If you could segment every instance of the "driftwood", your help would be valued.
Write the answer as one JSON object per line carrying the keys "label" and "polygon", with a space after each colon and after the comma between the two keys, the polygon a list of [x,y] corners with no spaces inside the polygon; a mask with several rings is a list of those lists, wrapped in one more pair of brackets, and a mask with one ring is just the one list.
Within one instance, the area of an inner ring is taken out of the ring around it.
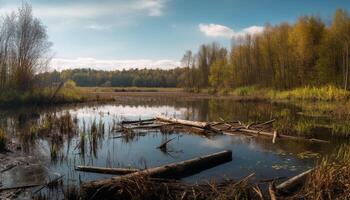
{"label": "driftwood", "polygon": [[268,189],[270,197],[271,200],[277,200],[275,190],[275,186],[273,181],[269,183]]}
{"label": "driftwood", "polygon": [[125,179],[128,179],[140,176],[148,176],[154,178],[180,178],[195,174],[206,169],[211,168],[218,165],[232,160],[232,151],[226,150],[228,151],[224,151],[184,161],[178,162],[140,171],[125,175],[124,176],[114,177],[107,179],[83,183],[81,187],[82,187],[83,196],[87,197],[88,196],[98,195],[106,189],[108,190],[112,188],[119,182]]}
{"label": "driftwood", "polygon": [[[311,142],[320,143],[329,143],[329,141],[322,140],[318,139],[311,138],[295,137],[297,136],[283,135],[281,134],[277,136],[280,138],[296,140],[302,140]],[[271,137],[274,137],[274,133],[270,133],[270,132],[255,130],[251,129],[247,129],[241,128],[243,129],[238,129],[238,131],[243,132],[259,135]]]}
{"label": "driftwood", "polygon": [[78,171],[89,172],[98,173],[107,174],[111,174],[120,175],[133,173],[139,171],[138,169],[124,168],[106,168],[102,167],[84,166],[78,166],[74,169]]}
{"label": "driftwood", "polygon": [[166,150],[167,146],[168,143],[175,139],[175,137],[173,138],[168,140],[162,143],[162,144],[157,147],[158,148],[162,150]]}
{"label": "driftwood", "polygon": [[304,172],[289,179],[282,183],[277,186],[276,187],[277,191],[284,193],[291,193],[295,191],[302,185],[306,178],[313,170],[314,169],[311,169]]}
{"label": "driftwood", "polygon": [[161,116],[157,116],[156,119],[160,121],[163,121],[172,123],[185,125],[190,126],[206,129],[204,128],[208,127],[209,123],[205,122],[201,122],[185,120],[178,119],[174,118],[170,118],[165,116],[159,115]]}
{"label": "driftwood", "polygon": [[61,179],[65,176],[64,175],[60,175],[62,176],[59,176],[51,181],[43,185],[39,189],[34,192],[35,195],[37,193],[46,187],[52,185],[56,183]]}
{"label": "driftwood", "polygon": [[273,136],[272,143],[275,144],[276,140],[276,139],[278,136],[276,129],[273,134]]}
{"label": "driftwood", "polygon": [[122,121],[121,124],[132,124],[139,123],[148,122],[152,122],[156,119],[152,118],[150,119],[139,120],[127,121]]}
{"label": "driftwood", "polygon": [[[203,122],[184,120],[174,118],[170,118],[165,116],[158,116],[157,115],[156,120],[173,123],[176,124],[180,124],[186,126],[190,126],[194,127],[199,128],[221,134],[232,135],[232,130],[233,132],[237,131],[252,134],[265,136],[272,137],[274,142],[275,141],[277,137],[287,139],[298,140],[302,140],[310,142],[321,143],[329,143],[329,141],[321,140],[320,139],[308,138],[299,137],[287,135],[277,135],[274,133],[258,130],[250,129],[250,127],[254,124],[251,124],[247,126],[242,123],[243,122],[238,121],[239,127],[233,127],[232,129],[232,125],[223,122],[219,123],[215,122],[213,123]],[[228,129],[222,130],[214,126],[221,125],[221,124],[228,125],[229,125]],[[275,120],[271,120],[258,125],[263,125],[268,124],[273,122]]]}
{"label": "driftwood", "polygon": [[27,185],[15,186],[12,187],[0,188],[0,192],[7,191],[7,190],[22,189],[30,188],[35,187],[41,186],[43,184],[31,184]]}

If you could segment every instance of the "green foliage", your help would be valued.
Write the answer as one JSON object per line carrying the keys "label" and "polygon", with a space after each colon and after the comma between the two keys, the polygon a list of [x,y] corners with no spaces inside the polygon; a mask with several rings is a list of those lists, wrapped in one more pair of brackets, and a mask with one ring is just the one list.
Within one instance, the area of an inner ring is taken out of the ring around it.
{"label": "green foliage", "polygon": [[79,88],[75,87],[75,83],[72,81],[67,81],[64,85],[58,92],[53,98],[53,96],[57,88],[55,87],[50,87],[40,88],[34,89],[30,91],[23,92],[15,90],[7,90],[0,93],[0,105],[7,105],[12,104],[10,105],[29,104],[49,104],[54,102],[57,103],[63,103],[78,102],[83,101],[84,94]]}
{"label": "green foliage", "polygon": [[65,81],[71,83],[71,80],[75,82],[77,86],[82,87],[97,87],[101,86],[116,87],[173,87],[180,86],[181,82],[185,82],[185,68],[176,68],[168,70],[154,69],[137,69],[109,71],[105,71],[89,69],[84,69],[64,70],[61,72],[56,71],[43,73],[38,75],[38,79],[41,85],[45,86],[49,86],[53,82],[60,82]]}
{"label": "green foliage", "polygon": [[257,89],[253,86],[242,86],[244,87],[239,87],[234,89],[233,94],[239,96],[245,96],[253,94],[256,90]]}

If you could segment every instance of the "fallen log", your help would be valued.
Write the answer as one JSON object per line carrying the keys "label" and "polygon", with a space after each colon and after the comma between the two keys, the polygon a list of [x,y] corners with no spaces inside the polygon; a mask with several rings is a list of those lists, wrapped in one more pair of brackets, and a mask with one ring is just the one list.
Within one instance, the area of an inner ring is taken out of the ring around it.
{"label": "fallen log", "polygon": [[14,186],[12,187],[0,188],[0,192],[7,191],[7,190],[22,189],[30,188],[35,187],[41,186],[43,184],[30,184],[26,185]]}
{"label": "fallen log", "polygon": [[177,179],[198,173],[202,171],[216,166],[232,160],[232,151],[227,150],[216,153],[188,160],[165,165],[136,172],[122,176],[109,178],[109,179],[100,180],[88,182],[81,185],[83,197],[93,197],[97,199],[101,195],[105,192],[110,191],[111,189],[118,190],[115,188],[115,184],[125,179],[133,178],[139,176],[148,176],[152,178],[175,178]]}
{"label": "fallen log", "polygon": [[146,122],[152,122],[156,119],[152,118],[151,119],[137,120],[123,121],[122,120],[121,124],[132,124]]}
{"label": "fallen log", "polygon": [[173,118],[171,118],[164,116],[161,115],[156,117],[156,120],[168,122],[172,123],[185,125],[201,128],[206,129],[204,128],[208,127],[209,123],[205,122],[201,122],[185,120]]}
{"label": "fallen log", "polygon": [[[194,121],[184,120],[162,116],[158,116],[154,119],[161,121],[170,122],[170,123],[186,125],[186,126],[190,126],[207,130],[217,133],[222,133],[228,135],[233,135],[228,131],[230,130],[224,130],[224,131],[215,127],[211,124],[206,122],[202,122]],[[232,128],[235,130],[233,131],[238,131],[257,135],[261,135],[271,137],[275,137],[277,136],[273,133],[260,130],[258,130],[248,129],[246,125],[245,127],[239,120],[238,122],[241,126],[237,128]],[[297,140],[302,140],[317,143],[329,143],[329,141],[322,140],[313,138],[306,138],[287,135],[283,135],[279,134],[278,137],[281,138]],[[271,120],[267,123],[271,123],[275,120]]]}
{"label": "fallen log", "polygon": [[106,168],[102,167],[86,166],[78,166],[74,169],[77,171],[90,172],[96,173],[109,174],[121,175],[133,173],[139,171],[138,169],[126,168]]}
{"label": "fallen log", "polygon": [[287,180],[284,182],[276,186],[277,191],[283,193],[292,193],[294,192],[301,187],[306,178],[313,170],[314,169],[309,169],[311,170],[308,170]]}
{"label": "fallen log", "polygon": [[65,176],[63,175],[57,177],[56,178],[49,182],[43,185],[37,190],[33,193],[35,194],[38,193],[40,191],[46,187],[47,187],[56,183]]}
{"label": "fallen log", "polygon": [[[307,138],[299,137],[294,136],[286,135],[279,134],[278,137],[280,138],[296,140],[302,140],[317,143],[329,143],[329,141],[322,140],[318,139],[310,138],[311,139]],[[260,135],[271,137],[274,137],[274,133],[272,133],[264,131],[254,130],[250,129],[246,129],[242,128],[243,129],[239,129],[238,131]]]}
{"label": "fallen log", "polygon": [[153,124],[151,125],[144,125],[132,127],[128,127],[131,129],[155,129],[160,128],[169,124]]}
{"label": "fallen log", "polygon": [[271,200],[277,200],[275,192],[275,189],[274,182],[270,182],[269,185],[268,189],[270,197]]}

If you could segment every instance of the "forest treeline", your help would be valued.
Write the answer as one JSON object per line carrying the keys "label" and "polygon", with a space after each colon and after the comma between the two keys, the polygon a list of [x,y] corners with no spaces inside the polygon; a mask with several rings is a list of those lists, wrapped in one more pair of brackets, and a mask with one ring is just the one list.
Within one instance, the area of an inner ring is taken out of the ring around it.
{"label": "forest treeline", "polygon": [[152,87],[175,87],[180,86],[185,74],[185,68],[176,68],[168,70],[156,69],[135,69],[123,70],[107,71],[88,69],[80,69],[64,70],[60,72],[55,71],[43,73],[38,76],[41,84],[44,86],[47,86],[56,83],[72,80],[76,83],[77,86],[84,87]]}
{"label": "forest treeline", "polygon": [[276,25],[266,24],[262,33],[252,35],[248,34],[239,38],[234,38],[230,50],[217,43],[205,44],[200,46],[198,52],[186,51],[182,59],[182,67],[170,70],[150,69],[136,69],[107,72],[88,69],[72,70],[42,74],[48,80],[62,81],[70,79],[76,82],[78,86],[127,86],[150,87],[183,87],[189,90],[199,90],[203,88],[213,88],[217,90],[234,88],[244,86],[252,86],[284,90],[298,87],[332,85],[349,90],[349,72],[350,24],[350,16],[345,10],[337,9],[331,21],[328,25],[317,16],[300,16],[294,24],[284,23]]}
{"label": "forest treeline", "polygon": [[201,45],[198,52],[186,51],[182,60],[182,64],[186,70],[183,82],[186,88],[205,88],[212,87],[216,89],[227,88],[233,88],[243,86],[251,86],[266,87],[280,89],[287,89],[305,86],[311,86],[334,85],[345,89],[349,89],[349,56],[350,34],[350,16],[345,10],[337,9],[330,24],[327,24],[318,17],[314,16],[305,16],[298,18],[294,24],[284,23],[277,25],[265,25],[263,32],[255,35],[247,35],[233,40],[231,49],[227,49],[216,43],[205,45]]}

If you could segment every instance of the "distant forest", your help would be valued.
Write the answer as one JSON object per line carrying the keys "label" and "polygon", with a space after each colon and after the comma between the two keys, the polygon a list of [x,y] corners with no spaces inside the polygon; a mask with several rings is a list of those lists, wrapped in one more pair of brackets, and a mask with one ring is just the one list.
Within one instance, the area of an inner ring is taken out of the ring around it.
{"label": "distant forest", "polygon": [[56,82],[71,79],[79,86],[109,86],[168,87],[182,87],[192,90],[197,90],[204,88],[224,89],[245,86],[253,86],[278,89],[282,90],[306,86],[334,85],[349,90],[349,59],[350,41],[350,16],[345,10],[337,9],[331,21],[328,25],[317,16],[300,16],[294,24],[284,23],[276,25],[265,25],[263,33],[252,35],[247,34],[243,37],[233,39],[231,49],[223,47],[216,43],[201,45],[197,53],[187,50],[182,59],[182,67],[170,70],[136,69],[108,72],[88,69],[72,70],[66,70],[61,73],[57,72],[45,73],[40,75],[42,83]]}
{"label": "distant forest", "polygon": [[53,71],[55,72],[48,72],[40,74],[38,77],[42,85],[46,86],[64,81],[71,80],[75,82],[77,86],[86,87],[99,87],[103,86],[108,87],[112,86],[115,87],[129,87],[133,86],[138,87],[174,87],[181,86],[181,82],[183,82],[185,73],[185,68],[177,68],[168,70],[154,69],[133,69],[127,70],[105,71],[89,69],[82,69],[64,70],[61,72]]}

